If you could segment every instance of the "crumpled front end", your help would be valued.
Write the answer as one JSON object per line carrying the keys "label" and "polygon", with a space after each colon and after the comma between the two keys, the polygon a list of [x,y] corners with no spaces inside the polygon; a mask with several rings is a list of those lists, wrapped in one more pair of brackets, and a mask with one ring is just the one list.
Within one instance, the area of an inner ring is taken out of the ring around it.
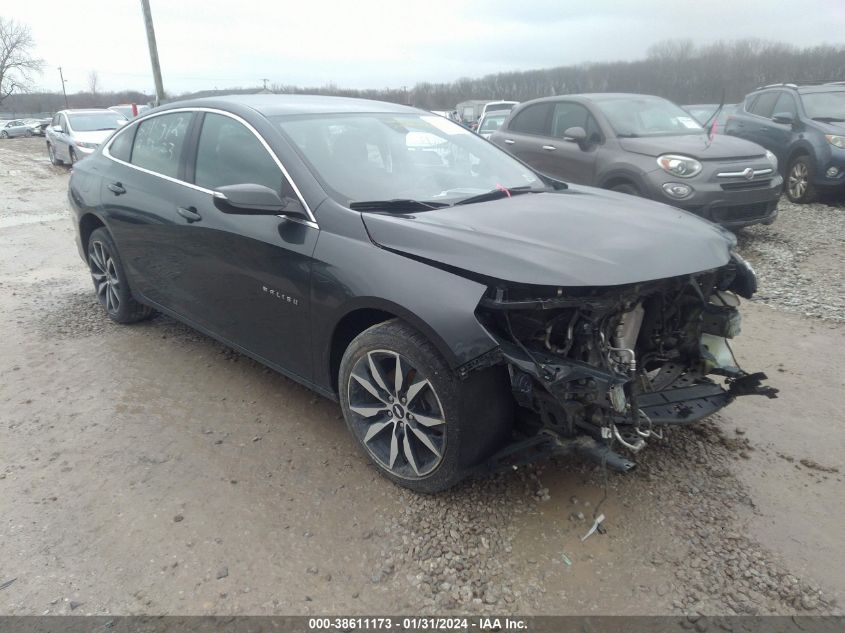
{"label": "crumpled front end", "polygon": [[666,425],[695,423],[724,407],[739,395],[758,394],[776,398],[777,390],[761,385],[766,375],[742,371],[729,344],[741,331],[740,297],[750,298],[756,290],[756,279],[752,268],[735,253],[728,264],[715,270],[622,286],[581,288],[549,287],[509,284],[492,285],[479,305],[478,316],[499,341],[501,358],[507,363],[514,398],[524,413],[521,426],[527,448],[541,440],[559,449],[574,449],[622,471],[634,465],[609,449],[621,447],[637,452]]}

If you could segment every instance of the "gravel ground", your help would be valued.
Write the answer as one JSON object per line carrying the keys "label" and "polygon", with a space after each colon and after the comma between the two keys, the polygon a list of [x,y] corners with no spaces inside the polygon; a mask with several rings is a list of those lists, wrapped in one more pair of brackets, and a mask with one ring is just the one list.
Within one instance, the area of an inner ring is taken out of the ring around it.
{"label": "gravel ground", "polygon": [[[742,399],[703,425],[672,431],[638,455],[639,469],[629,476],[605,475],[599,467],[575,460],[557,460],[466,483],[437,497],[412,494],[381,479],[354,448],[334,404],[174,321],[160,316],[131,328],[112,325],[95,302],[63,208],[67,172],[44,164],[42,140],[0,145],[0,508],[0,614],[241,614],[376,613],[685,614],[690,615],[840,613],[845,584],[841,539],[845,507],[829,500],[842,498],[845,427],[842,416],[845,373],[824,361],[829,350],[845,343],[842,296],[843,254],[842,205],[783,206],[776,224],[742,231],[739,246],[761,275],[761,299],[747,304],[736,352],[750,369],[767,371],[782,392],[780,400]],[[597,512],[605,513],[607,533],[581,541]]]}
{"label": "gravel ground", "polygon": [[759,225],[743,229],[739,235],[739,251],[752,263],[759,277],[759,291],[754,301],[807,316],[845,323],[845,205],[842,201],[828,200],[829,204],[821,203],[802,205],[791,204],[784,196],[779,206],[779,218],[770,226]]}

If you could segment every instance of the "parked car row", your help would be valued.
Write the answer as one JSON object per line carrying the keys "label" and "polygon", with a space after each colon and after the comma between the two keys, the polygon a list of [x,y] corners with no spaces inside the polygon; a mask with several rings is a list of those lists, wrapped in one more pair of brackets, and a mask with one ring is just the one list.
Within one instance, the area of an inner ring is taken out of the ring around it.
{"label": "parked car row", "polygon": [[19,119],[0,121],[0,138],[4,139],[18,137],[30,137],[34,135],[38,135],[43,136],[45,129],[50,119],[33,119]]}
{"label": "parked car row", "polygon": [[769,224],[777,218],[777,204],[783,190],[792,202],[811,202],[821,190],[845,189],[845,81],[814,85],[779,84],[766,86],[749,94],[741,104],[703,104],[680,107],[661,97],[621,93],[566,95],[521,102],[500,102],[508,109],[488,111],[480,117],[476,132],[538,171],[560,181],[602,187],[667,203],[733,229],[758,223]]}

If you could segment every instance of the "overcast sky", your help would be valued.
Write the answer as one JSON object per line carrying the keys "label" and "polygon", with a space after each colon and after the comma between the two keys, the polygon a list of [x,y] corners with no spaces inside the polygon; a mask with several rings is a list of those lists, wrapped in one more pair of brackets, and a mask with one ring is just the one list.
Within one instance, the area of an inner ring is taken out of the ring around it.
{"label": "overcast sky", "polygon": [[[236,0],[151,0],[165,88],[171,94],[204,89],[261,85],[262,77],[273,83],[317,86],[332,82],[342,87],[410,87],[418,81],[447,81],[506,70],[539,68],[583,62],[641,58],[652,43],[669,38],[691,38],[698,42],[751,37],[788,42],[800,46],[844,42],[845,0],[802,0],[795,2],[764,0],[432,0]],[[136,89],[153,92],[140,0],[4,0],[1,14],[31,26],[37,45],[36,54],[46,62],[38,87],[60,90],[57,67],[62,65],[70,93],[86,88],[89,71],[97,70],[102,90]]]}

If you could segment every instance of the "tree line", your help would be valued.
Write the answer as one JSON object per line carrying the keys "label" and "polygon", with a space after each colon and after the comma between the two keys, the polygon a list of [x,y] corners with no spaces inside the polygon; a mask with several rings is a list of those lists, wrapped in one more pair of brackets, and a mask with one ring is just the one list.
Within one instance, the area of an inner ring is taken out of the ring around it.
{"label": "tree line", "polygon": [[[348,89],[332,84],[317,87],[271,84],[269,91],[280,94],[320,94],[374,99],[412,105],[431,110],[453,110],[458,102],[470,99],[505,99],[522,101],[545,96],[589,92],[632,92],[662,96],[681,104],[719,102],[723,97],[727,103],[740,101],[744,95],[759,86],[771,83],[845,80],[845,46],[823,45],[801,48],[782,43],[751,39],[743,39],[698,45],[689,40],[667,40],[651,46],[644,58],[638,60],[580,64],[533,70],[505,72],[441,83],[421,82],[408,89]],[[89,90],[68,95],[69,107],[102,107],[119,103],[149,103],[154,96],[135,91],[99,93],[96,73],[89,76]],[[1,107],[6,111],[31,112],[50,112],[66,107],[62,93],[17,92],[6,95]],[[181,94],[170,99],[226,94],[262,92],[259,87],[246,87]]]}

